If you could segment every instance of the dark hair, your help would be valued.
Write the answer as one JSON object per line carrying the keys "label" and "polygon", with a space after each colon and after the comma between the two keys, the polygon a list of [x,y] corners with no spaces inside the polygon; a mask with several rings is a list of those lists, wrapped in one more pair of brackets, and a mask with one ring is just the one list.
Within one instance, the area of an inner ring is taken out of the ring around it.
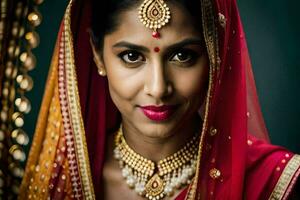
{"label": "dark hair", "polygon": [[[103,46],[103,39],[105,35],[114,32],[118,26],[120,21],[119,17],[121,13],[141,4],[142,4],[143,0],[92,0],[92,18],[91,31],[92,39],[97,48],[101,50]],[[196,18],[198,21],[201,17],[201,9],[200,0],[164,0],[167,1],[177,3],[185,7],[186,10],[190,13],[192,17]]]}

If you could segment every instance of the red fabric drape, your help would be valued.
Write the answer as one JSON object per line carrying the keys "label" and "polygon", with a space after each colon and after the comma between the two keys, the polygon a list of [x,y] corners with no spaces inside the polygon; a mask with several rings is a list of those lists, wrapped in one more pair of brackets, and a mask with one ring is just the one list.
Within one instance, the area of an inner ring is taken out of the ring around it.
{"label": "red fabric drape", "polygon": [[[214,86],[211,93],[212,101],[208,111],[208,126],[217,128],[218,132],[214,137],[207,134],[204,140],[204,147],[196,197],[201,195],[201,199],[222,199],[239,200],[244,198],[252,200],[267,199],[275,185],[281,173],[274,170],[279,168],[283,169],[282,160],[288,162],[292,154],[288,154],[284,149],[267,144],[268,138],[257,96],[252,70],[245,38],[237,7],[235,0],[213,0],[215,18],[218,19],[219,14],[225,15],[226,23],[225,28],[216,22],[218,28],[220,57],[221,61],[220,70],[214,74]],[[96,67],[93,62],[92,53],[90,46],[88,30],[90,26],[91,16],[91,6],[89,1],[81,2],[77,0],[72,9],[72,26],[74,41],[76,67],[80,99],[83,116],[94,188],[97,198],[101,199],[101,190],[102,168],[104,160],[105,135],[118,127],[119,113],[110,98],[107,85],[107,79],[99,76]],[[221,176],[217,179],[212,179],[209,172],[215,168],[221,171]],[[186,190],[176,198],[185,199]],[[263,139],[258,140],[252,136]]]}
{"label": "red fabric drape", "polygon": [[117,123],[119,118],[117,109],[111,101],[107,85],[107,79],[100,76],[99,75],[92,56],[92,52],[89,41],[90,37],[89,33],[91,18],[91,8],[90,1],[77,1],[73,8],[72,23],[72,28],[74,33],[75,49],[75,58],[79,92],[83,118],[85,127],[88,150],[92,175],[96,196],[101,197],[101,190],[102,170],[104,159],[105,139],[106,133],[112,132],[118,127]]}

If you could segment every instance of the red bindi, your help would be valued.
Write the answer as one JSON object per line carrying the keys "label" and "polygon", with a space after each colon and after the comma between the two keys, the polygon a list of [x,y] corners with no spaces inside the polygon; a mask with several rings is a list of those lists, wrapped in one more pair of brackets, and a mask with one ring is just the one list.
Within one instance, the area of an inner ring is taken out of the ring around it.
{"label": "red bindi", "polygon": [[159,47],[155,47],[154,50],[155,52],[159,52],[160,50],[160,48]]}

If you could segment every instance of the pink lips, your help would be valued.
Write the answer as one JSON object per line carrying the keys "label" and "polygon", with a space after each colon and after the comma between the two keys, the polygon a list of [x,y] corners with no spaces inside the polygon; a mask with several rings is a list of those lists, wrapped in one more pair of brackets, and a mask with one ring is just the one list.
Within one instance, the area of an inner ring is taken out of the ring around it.
{"label": "pink lips", "polygon": [[140,107],[143,112],[147,118],[148,117],[150,120],[157,121],[162,121],[166,120],[173,114],[176,109],[177,106],[171,105],[165,105],[161,106],[144,106]]}

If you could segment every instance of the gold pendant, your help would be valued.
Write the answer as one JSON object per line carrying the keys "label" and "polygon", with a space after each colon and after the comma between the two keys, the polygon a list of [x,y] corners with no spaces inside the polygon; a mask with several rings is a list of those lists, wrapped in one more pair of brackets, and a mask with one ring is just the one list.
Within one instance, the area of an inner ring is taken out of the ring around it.
{"label": "gold pendant", "polygon": [[170,10],[166,3],[162,0],[145,0],[139,9],[139,17],[141,22],[148,28],[152,29],[153,31],[152,35],[155,39],[160,37],[160,34],[156,31],[166,25],[169,21],[171,17],[170,14]]}
{"label": "gold pendant", "polygon": [[165,185],[164,181],[160,178],[158,174],[155,174],[147,183],[145,187],[146,197],[151,200],[156,200],[160,199],[164,197],[164,191]]}

